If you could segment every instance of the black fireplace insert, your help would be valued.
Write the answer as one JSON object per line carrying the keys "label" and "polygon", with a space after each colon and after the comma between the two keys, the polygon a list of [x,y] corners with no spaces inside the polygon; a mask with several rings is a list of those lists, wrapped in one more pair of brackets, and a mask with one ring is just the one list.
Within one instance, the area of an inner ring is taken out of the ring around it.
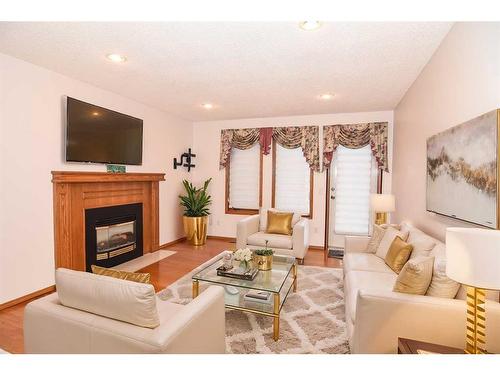
{"label": "black fireplace insert", "polygon": [[96,265],[104,267],[113,267],[143,255],[143,230],[142,203],[132,204],[104,207],[85,210],[85,236],[86,258],[86,268],[87,272],[91,272],[91,265]]}

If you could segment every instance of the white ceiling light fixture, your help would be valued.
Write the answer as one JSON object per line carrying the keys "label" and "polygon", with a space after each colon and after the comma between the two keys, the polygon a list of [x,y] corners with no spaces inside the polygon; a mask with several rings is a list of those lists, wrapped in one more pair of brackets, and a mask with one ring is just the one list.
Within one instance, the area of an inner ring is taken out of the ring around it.
{"label": "white ceiling light fixture", "polygon": [[201,105],[204,109],[209,110],[210,110],[214,108],[214,105],[210,103],[204,103]]}
{"label": "white ceiling light fixture", "polygon": [[119,54],[114,53],[106,55],[107,59],[113,62],[117,63],[121,63],[126,61],[128,59],[124,56]]}
{"label": "white ceiling light fixture", "polygon": [[320,28],[322,24],[320,21],[301,21],[299,25],[300,28],[306,31],[311,31],[316,30]]}
{"label": "white ceiling light fixture", "polygon": [[319,94],[319,99],[326,101],[329,100],[333,99],[334,95],[335,94],[329,93],[325,93],[320,95]]}

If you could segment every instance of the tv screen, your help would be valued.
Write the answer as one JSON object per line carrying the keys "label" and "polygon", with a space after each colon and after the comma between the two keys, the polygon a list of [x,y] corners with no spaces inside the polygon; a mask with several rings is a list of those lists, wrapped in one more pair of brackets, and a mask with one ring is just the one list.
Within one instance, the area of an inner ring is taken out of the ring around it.
{"label": "tv screen", "polygon": [[142,146],[143,120],[107,109],[72,98],[68,96],[67,101],[66,157],[66,161],[79,162],[87,162],[115,164],[142,165]]}

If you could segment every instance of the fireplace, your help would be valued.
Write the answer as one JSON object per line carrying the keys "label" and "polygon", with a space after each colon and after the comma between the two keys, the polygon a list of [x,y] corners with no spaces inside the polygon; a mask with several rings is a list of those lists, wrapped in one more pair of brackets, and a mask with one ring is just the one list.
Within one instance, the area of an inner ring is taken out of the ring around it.
{"label": "fireplace", "polygon": [[86,270],[91,272],[91,265],[96,265],[104,267],[112,267],[143,255],[143,217],[142,219],[143,206],[141,202],[134,204],[130,204],[88,209],[85,210],[85,230]]}

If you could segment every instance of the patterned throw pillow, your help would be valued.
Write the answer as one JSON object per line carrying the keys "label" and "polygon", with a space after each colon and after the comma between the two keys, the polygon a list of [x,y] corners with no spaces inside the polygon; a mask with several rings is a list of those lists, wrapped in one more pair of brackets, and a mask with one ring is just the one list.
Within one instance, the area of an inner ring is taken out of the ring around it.
{"label": "patterned throw pillow", "polygon": [[403,268],[397,278],[393,290],[395,292],[420,295],[425,295],[432,278],[434,258],[432,257],[417,257],[408,261]]}
{"label": "patterned throw pillow", "polygon": [[371,236],[367,246],[367,251],[371,253],[375,253],[382,239],[386,229],[385,229],[380,226],[375,224],[374,226],[373,224],[373,231],[372,236]]}

